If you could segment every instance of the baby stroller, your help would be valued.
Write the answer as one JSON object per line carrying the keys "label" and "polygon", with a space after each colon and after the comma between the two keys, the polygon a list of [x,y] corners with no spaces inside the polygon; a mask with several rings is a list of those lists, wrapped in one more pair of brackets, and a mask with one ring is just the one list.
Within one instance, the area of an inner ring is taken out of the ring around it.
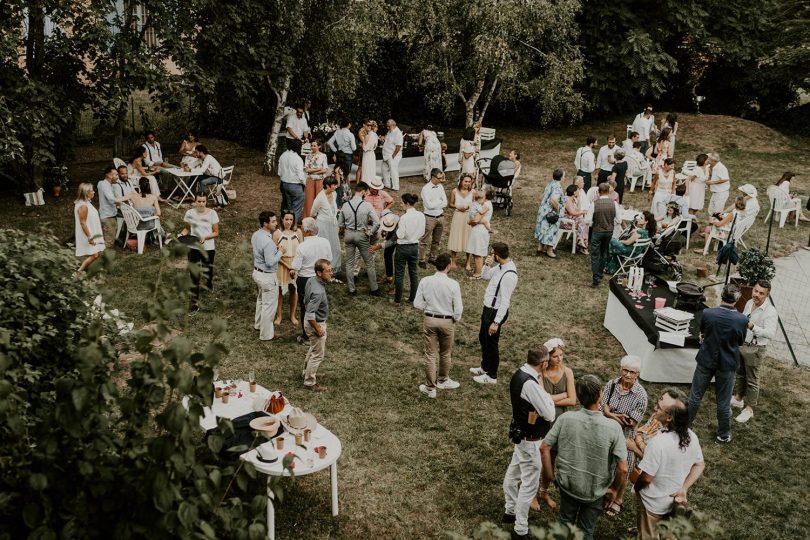
{"label": "baby stroller", "polygon": [[512,212],[513,202],[512,189],[514,184],[515,170],[514,163],[506,157],[498,155],[492,158],[479,158],[476,162],[478,173],[475,184],[486,190],[491,190],[493,195],[491,201],[494,207],[505,209],[505,213],[508,217]]}
{"label": "baby stroller", "polygon": [[683,274],[683,268],[677,260],[677,255],[684,246],[686,242],[685,236],[673,227],[671,227],[658,236],[650,245],[642,261],[642,267],[647,271],[666,280],[675,281],[680,281]]}

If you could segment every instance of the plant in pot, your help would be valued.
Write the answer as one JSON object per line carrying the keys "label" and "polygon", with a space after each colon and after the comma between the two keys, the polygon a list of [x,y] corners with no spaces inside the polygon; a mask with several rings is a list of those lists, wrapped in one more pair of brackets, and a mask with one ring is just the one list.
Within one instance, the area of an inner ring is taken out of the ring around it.
{"label": "plant in pot", "polygon": [[59,197],[64,192],[66,192],[69,181],[67,174],[68,168],[62,164],[49,169],[47,177],[47,182],[52,188],[54,197]]}
{"label": "plant in pot", "polygon": [[741,253],[737,268],[740,278],[734,280],[741,288],[742,294],[736,305],[738,310],[742,311],[746,303],[751,297],[753,288],[756,283],[763,280],[771,281],[775,274],[775,266],[772,258],[762,251],[757,248],[749,248]]}

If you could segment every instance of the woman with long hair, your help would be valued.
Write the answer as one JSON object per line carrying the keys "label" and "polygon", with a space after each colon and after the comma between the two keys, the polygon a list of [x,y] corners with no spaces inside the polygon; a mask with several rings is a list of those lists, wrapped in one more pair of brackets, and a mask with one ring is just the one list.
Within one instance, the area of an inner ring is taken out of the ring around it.
{"label": "woman with long hair", "polygon": [[[462,174],[456,187],[450,194],[448,205],[454,211],[450,226],[448,238],[448,246],[451,256],[450,270],[458,269],[456,257],[458,253],[465,253],[470,232],[468,213],[473,202],[473,193],[472,189],[473,179],[472,174]],[[470,272],[471,255],[466,254],[465,269]]]}
{"label": "woman with long hair", "polygon": [[[337,217],[339,209],[342,204],[337,198],[338,179],[334,176],[328,176],[322,181],[323,189],[315,198],[309,215],[317,220],[318,231],[317,235],[329,241],[332,253],[332,265],[334,274],[338,275],[342,262]],[[333,281],[337,281],[337,277],[333,277]]]}
{"label": "woman with long hair", "polygon": [[367,123],[367,131],[364,137],[362,148],[362,159],[361,164],[362,172],[361,176],[362,180],[367,182],[376,176],[376,151],[378,144],[378,138],[377,134],[378,126],[375,120],[369,120]]}
{"label": "woman with long hair", "polygon": [[139,146],[134,149],[132,157],[129,162],[133,171],[133,181],[138,180],[142,177],[148,178],[151,193],[160,199],[161,197],[159,186],[154,174],[161,172],[159,168],[154,166],[144,167],[144,160],[146,159],[147,151],[145,147]]}
{"label": "woman with long hair", "polygon": [[667,114],[666,118],[662,121],[661,126],[661,131],[668,128],[671,130],[670,143],[673,156],[674,154],[676,137],[678,132],[679,126],[678,117],[677,113],[671,113],[673,112]]}
{"label": "woman with long hair", "polygon": [[676,180],[674,168],[674,160],[667,158],[662,161],[661,166],[653,175],[648,197],[651,202],[650,210],[657,220],[661,218],[666,214],[666,205],[676,193]]}
{"label": "woman with long hair", "polygon": [[96,194],[91,183],[82,183],[78,186],[77,195],[74,205],[76,257],[87,256],[82,262],[76,274],[83,272],[98,259],[100,254],[105,248],[104,239],[99,215],[97,210],[90,202]]}
{"label": "woman with long hair", "polygon": [[431,180],[431,171],[434,169],[442,169],[441,146],[437,133],[434,130],[432,125],[426,125],[424,129],[420,132],[417,145],[424,149],[424,166],[423,175],[426,183]]}
{"label": "woman with long hair", "polygon": [[[801,200],[796,193],[790,191],[791,181],[796,175],[790,171],[786,171],[774,184],[784,191],[787,196],[788,202],[784,208],[798,208],[800,213],[799,220],[805,222],[810,221],[801,210]],[[792,215],[793,211],[788,216],[789,219]]]}
{"label": "woman with long hair", "polygon": [[663,165],[665,160],[673,157],[671,138],[672,130],[668,128],[664,128],[660,132],[654,147],[653,148],[651,156],[655,161],[653,166],[652,173],[655,174]]}
{"label": "woman with long hair", "polygon": [[696,166],[693,170],[693,174],[689,175],[687,178],[689,205],[689,213],[695,215],[704,208],[705,202],[706,182],[708,178],[708,154],[702,153],[696,156]]}
{"label": "woman with long hair", "polygon": [[472,127],[467,127],[464,132],[460,142],[460,147],[458,161],[460,166],[461,174],[472,174],[475,170],[475,153],[476,151],[474,142],[475,132]]}
{"label": "woman with long hair", "polygon": [[149,180],[145,176],[139,179],[139,193],[134,192],[128,195],[128,200],[143,218],[158,217],[153,221],[141,222],[138,229],[150,230],[154,230],[155,234],[163,238],[165,234],[161,225],[160,220],[161,212],[158,197],[152,194]]}
{"label": "woman with long hair", "polygon": [[195,150],[197,145],[202,144],[195,130],[187,130],[184,138],[179,148],[178,153],[181,158],[181,166],[185,165],[190,169],[196,168],[202,162],[195,156]]}
{"label": "woman with long hair", "polygon": [[566,196],[564,217],[561,221],[560,228],[566,230],[575,230],[577,242],[576,250],[585,255],[589,255],[588,246],[588,237],[589,227],[585,219],[587,211],[580,208],[580,203],[578,199],[580,192],[576,184],[571,184],[566,189]]}
{"label": "woman with long hair", "polygon": [[277,274],[277,279],[279,286],[278,304],[274,324],[278,326],[282,322],[283,296],[289,292],[290,320],[295,328],[300,323],[296,317],[296,308],[298,304],[298,294],[295,277],[290,273],[295,271],[292,265],[298,246],[304,241],[301,231],[295,227],[295,214],[289,210],[283,210],[281,218],[281,227],[273,233],[273,241],[279,246],[284,246],[284,253],[280,259]]}
{"label": "woman with long hair", "polygon": [[320,193],[323,188],[323,180],[329,172],[327,157],[325,153],[321,151],[322,145],[322,141],[317,139],[310,142],[311,153],[306,156],[305,161],[304,170],[307,176],[305,186],[305,198],[303,212],[302,216],[308,216],[316,196]]}
{"label": "woman with long hair", "polygon": [[474,268],[471,279],[481,279],[481,274],[483,267],[484,258],[488,255],[491,229],[490,221],[493,213],[493,206],[491,202],[492,191],[484,190],[479,190],[474,192],[473,197],[474,201],[468,213],[468,223],[471,228],[467,241],[466,252],[473,257],[474,264]]}
{"label": "woman with long hair", "polygon": [[637,216],[634,223],[635,227],[626,239],[611,238],[609,246],[609,254],[607,268],[607,272],[611,274],[615,274],[619,267],[619,257],[632,255],[635,244],[642,239],[653,238],[657,231],[657,222],[653,214],[649,211],[645,211]]}

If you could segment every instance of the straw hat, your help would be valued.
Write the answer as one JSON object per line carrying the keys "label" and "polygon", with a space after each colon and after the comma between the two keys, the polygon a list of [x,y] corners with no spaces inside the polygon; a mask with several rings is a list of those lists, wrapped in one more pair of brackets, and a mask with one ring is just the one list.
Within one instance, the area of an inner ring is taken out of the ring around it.
{"label": "straw hat", "polygon": [[264,416],[253,419],[249,424],[250,428],[263,433],[266,437],[270,438],[277,434],[280,426],[280,422],[278,418],[272,415]]}
{"label": "straw hat", "polygon": [[384,189],[383,182],[381,176],[376,175],[371,179],[365,181],[370,188],[379,190]]}
{"label": "straw hat", "polygon": [[384,233],[383,234],[391,232],[397,225],[399,220],[399,216],[393,212],[389,212],[383,216],[381,220],[380,233]]}
{"label": "straw hat", "polygon": [[292,409],[285,419],[281,421],[287,431],[294,435],[303,433],[307,428],[313,431],[317,428],[318,423],[314,416],[310,413],[305,412],[301,409],[296,407]]}
{"label": "straw hat", "polygon": [[274,463],[278,461],[279,455],[275,447],[275,444],[271,441],[269,441],[257,447],[257,458],[259,462],[266,463]]}

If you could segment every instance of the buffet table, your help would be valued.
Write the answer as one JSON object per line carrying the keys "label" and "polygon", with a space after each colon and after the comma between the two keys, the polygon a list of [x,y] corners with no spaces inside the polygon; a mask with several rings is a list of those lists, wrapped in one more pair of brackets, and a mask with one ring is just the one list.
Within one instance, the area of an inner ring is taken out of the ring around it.
{"label": "buffet table", "polygon": [[640,376],[644,381],[660,383],[691,383],[695,366],[695,359],[699,345],[699,328],[701,317],[701,311],[696,312],[690,326],[690,336],[685,338],[683,346],[667,343],[661,340],[660,331],[655,325],[654,308],[655,298],[665,298],[667,306],[673,307],[676,295],[669,290],[665,281],[657,279],[650,299],[644,298],[639,299],[631,297],[628,291],[619,284],[618,277],[614,276],[609,282],[609,295],[603,324],[622,345],[627,354],[639,356],[642,361]]}

